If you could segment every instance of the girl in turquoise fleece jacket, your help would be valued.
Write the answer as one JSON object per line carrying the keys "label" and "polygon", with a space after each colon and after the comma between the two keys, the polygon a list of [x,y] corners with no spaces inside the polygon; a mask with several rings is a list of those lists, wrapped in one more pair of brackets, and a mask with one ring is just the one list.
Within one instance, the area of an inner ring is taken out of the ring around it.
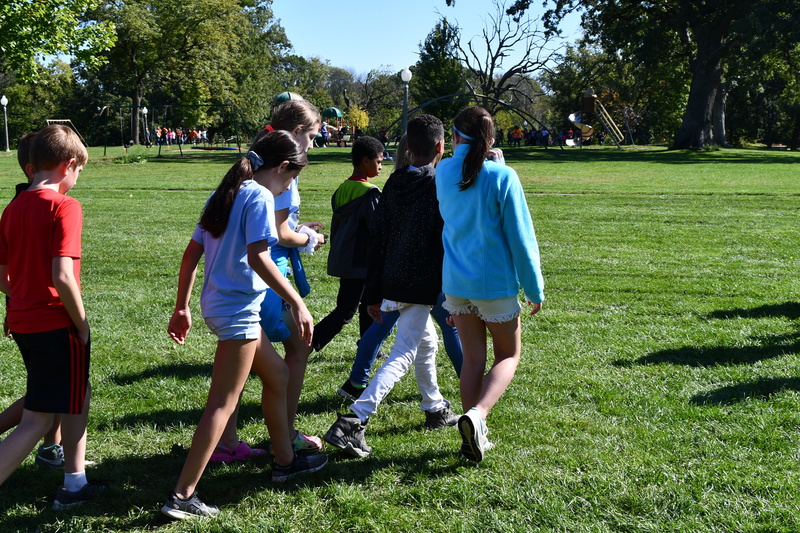
{"label": "girl in turquoise fleece jacket", "polygon": [[[453,130],[454,156],[440,162],[436,172],[437,195],[444,224],[443,292],[446,296],[445,307],[452,315],[462,342],[464,356],[460,387],[464,414],[458,422],[463,439],[461,452],[468,459],[479,461],[492,445],[488,440],[485,419],[514,376],[521,355],[521,338],[519,292],[522,288],[534,314],[540,310],[544,295],[537,240],[522,187],[516,172],[502,162],[502,152],[493,149],[495,127],[491,114],[479,107],[469,107],[455,118]],[[484,377],[487,358],[487,329],[493,340],[494,362]]]}

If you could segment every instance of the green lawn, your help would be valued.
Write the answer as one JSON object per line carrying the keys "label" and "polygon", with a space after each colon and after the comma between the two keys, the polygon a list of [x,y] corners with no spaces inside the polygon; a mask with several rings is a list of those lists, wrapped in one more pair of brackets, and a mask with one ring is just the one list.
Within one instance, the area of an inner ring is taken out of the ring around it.
{"label": "green lawn", "polygon": [[[88,474],[113,484],[110,497],[71,514],[49,510],[61,474],[36,468],[31,456],[0,489],[0,531],[388,531],[568,531],[800,531],[798,448],[800,420],[800,297],[797,269],[800,258],[800,153],[738,150],[696,153],[638,149],[507,149],[506,158],[523,179],[541,248],[547,299],[541,314],[523,319],[523,357],[516,378],[488,419],[494,448],[477,467],[458,458],[458,431],[425,432],[413,375],[405,378],[369,423],[366,437],[375,452],[359,461],[331,452],[329,465],[317,474],[281,486],[269,482],[269,462],[208,468],[199,486],[203,498],[224,508],[219,520],[171,524],[158,512],[166,492],[174,485],[205,401],[215,340],[195,312],[195,325],[185,346],[174,345],[165,332],[173,308],[179,261],[206,197],[238,155],[230,152],[170,151],[158,159],[155,149],[132,148],[149,159],[143,164],[113,164],[122,149],[91,149],[92,157],[72,194],[85,206],[83,292],[93,330],[92,403],[87,457],[98,463]],[[358,329],[353,323],[321,353],[311,356],[297,427],[320,436],[348,405],[334,393],[350,371]],[[349,150],[332,148],[311,151],[311,165],[301,174],[302,219],[330,222],[330,193],[350,173]],[[6,406],[24,392],[24,369],[13,341],[0,342],[0,406]],[[316,319],[326,315],[335,296],[338,281],[326,277],[324,250],[305,261],[314,290],[306,301]],[[241,435],[251,444],[266,445],[268,437],[260,417],[258,381],[249,380],[240,419]],[[5,205],[22,176],[14,157],[0,157],[0,205]],[[446,357],[439,357],[439,381],[445,395],[459,405],[458,382]],[[388,163],[377,184],[392,171]]]}

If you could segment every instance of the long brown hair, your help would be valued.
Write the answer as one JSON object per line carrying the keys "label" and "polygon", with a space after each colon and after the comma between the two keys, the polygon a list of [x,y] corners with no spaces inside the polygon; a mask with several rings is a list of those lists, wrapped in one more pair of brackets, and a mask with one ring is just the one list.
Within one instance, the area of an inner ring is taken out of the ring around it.
{"label": "long brown hair", "polygon": [[226,230],[234,202],[242,183],[249,179],[253,179],[254,167],[270,169],[279,166],[284,160],[289,162],[288,170],[302,169],[309,163],[305,152],[291,134],[285,131],[275,131],[263,136],[255,143],[251,147],[250,153],[232,166],[223,178],[218,187],[207,203],[200,218],[201,227],[215,238],[219,238]]}
{"label": "long brown hair", "polygon": [[465,158],[462,168],[462,180],[458,183],[461,191],[468,189],[474,182],[484,163],[486,157],[492,147],[495,136],[495,124],[490,114],[486,109],[476,106],[471,106],[461,111],[454,121],[455,128],[465,141],[469,142],[469,150]]}

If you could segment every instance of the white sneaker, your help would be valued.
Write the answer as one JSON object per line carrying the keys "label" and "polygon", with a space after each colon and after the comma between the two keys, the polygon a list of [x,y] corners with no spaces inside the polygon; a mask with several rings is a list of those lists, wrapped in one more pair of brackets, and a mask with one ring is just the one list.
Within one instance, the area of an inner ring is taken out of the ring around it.
{"label": "white sneaker", "polygon": [[459,418],[458,425],[459,430],[462,436],[462,443],[461,452],[463,456],[469,460],[477,462],[482,461],[485,451],[489,450],[493,445],[488,440],[488,429],[485,422],[476,408],[472,408]]}

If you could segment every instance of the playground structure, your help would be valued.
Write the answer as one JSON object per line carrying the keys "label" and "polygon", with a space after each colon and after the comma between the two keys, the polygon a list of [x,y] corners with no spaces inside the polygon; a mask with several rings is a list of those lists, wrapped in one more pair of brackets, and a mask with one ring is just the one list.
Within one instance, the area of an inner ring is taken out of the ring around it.
{"label": "playground structure", "polygon": [[576,139],[568,139],[566,142],[568,146],[582,145],[592,137],[595,133],[595,128],[585,123],[585,119],[591,116],[595,116],[602,126],[607,134],[614,142],[617,148],[621,148],[620,144],[624,139],[623,135],[613,119],[599,100],[594,91],[590,88],[584,94],[582,100],[582,107],[581,111],[570,114],[568,120],[579,130],[580,134]]}
{"label": "playground structure", "polygon": [[60,124],[68,126],[71,129],[77,134],[84,146],[88,146],[88,144],[72,122],[71,119],[45,119],[48,126],[52,124]]}

